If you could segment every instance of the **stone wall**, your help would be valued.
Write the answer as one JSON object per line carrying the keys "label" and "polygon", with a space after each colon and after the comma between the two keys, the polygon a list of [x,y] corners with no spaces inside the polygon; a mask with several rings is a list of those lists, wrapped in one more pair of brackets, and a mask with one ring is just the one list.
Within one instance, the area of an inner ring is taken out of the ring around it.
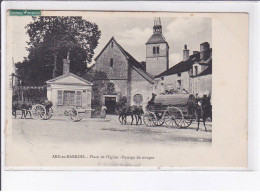
{"label": "stone wall", "polygon": [[[169,89],[173,89],[177,90],[178,88],[183,89],[190,93],[190,80],[188,72],[182,72],[180,75],[176,74],[165,76],[164,75],[163,79],[159,78],[156,79],[156,93],[158,94],[163,93],[166,89],[171,90]],[[178,80],[182,81],[181,82],[181,86],[179,86]]]}
{"label": "stone wall", "polygon": [[[127,79],[127,75],[128,69],[127,71],[128,66],[128,62],[125,56],[124,55],[115,43],[113,43],[113,48],[112,45],[113,40],[106,48],[103,52],[99,57],[96,62],[94,67],[92,68],[95,70],[103,71],[103,72],[107,73],[108,79]],[[110,65],[110,60],[113,59],[113,66]]]}
{"label": "stone wall", "polygon": [[[166,70],[167,70],[169,62],[168,51],[168,47],[166,43],[163,43],[159,44],[150,44],[146,45],[146,71],[152,75],[154,75],[154,76],[159,74]],[[158,45],[160,49],[159,54],[153,54],[153,47],[157,47]],[[165,45],[165,49],[162,50],[160,46],[161,45]]]}
{"label": "stone wall", "polygon": [[153,91],[153,84],[148,81],[139,74],[136,70],[132,69],[131,70],[131,105],[136,105],[134,101],[133,100],[134,95],[137,94],[141,94],[143,97],[143,103],[141,104],[144,108],[145,107],[147,103],[150,99],[152,95]]}

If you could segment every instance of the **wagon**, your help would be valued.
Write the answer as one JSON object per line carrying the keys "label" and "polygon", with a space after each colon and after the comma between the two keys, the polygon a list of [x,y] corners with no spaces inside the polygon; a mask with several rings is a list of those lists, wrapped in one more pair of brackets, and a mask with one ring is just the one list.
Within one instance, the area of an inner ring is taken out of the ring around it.
{"label": "wagon", "polygon": [[69,120],[74,122],[78,122],[82,120],[83,116],[86,112],[87,110],[88,112],[89,108],[84,108],[72,106],[70,108],[69,106],[66,110],[65,108],[64,115],[68,117]]}
{"label": "wagon", "polygon": [[196,99],[194,95],[192,94],[172,94],[170,95],[160,95],[155,97],[154,102],[148,109],[146,113],[143,118],[144,123],[148,126],[160,126],[164,125],[168,127],[186,128],[190,126],[192,122],[196,117],[196,113],[189,105],[192,103],[196,103]]}
{"label": "wagon", "polygon": [[33,106],[31,110],[31,114],[34,119],[48,120],[49,119],[53,116],[53,109],[51,108],[48,109],[50,110],[46,110],[46,107],[44,105],[40,104],[37,104]]}

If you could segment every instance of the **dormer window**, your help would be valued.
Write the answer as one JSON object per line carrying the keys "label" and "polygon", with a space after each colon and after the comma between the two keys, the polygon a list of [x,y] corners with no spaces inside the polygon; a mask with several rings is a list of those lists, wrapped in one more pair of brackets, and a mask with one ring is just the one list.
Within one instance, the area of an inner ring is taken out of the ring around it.
{"label": "dormer window", "polygon": [[110,67],[113,67],[113,58],[111,58],[110,61]]}

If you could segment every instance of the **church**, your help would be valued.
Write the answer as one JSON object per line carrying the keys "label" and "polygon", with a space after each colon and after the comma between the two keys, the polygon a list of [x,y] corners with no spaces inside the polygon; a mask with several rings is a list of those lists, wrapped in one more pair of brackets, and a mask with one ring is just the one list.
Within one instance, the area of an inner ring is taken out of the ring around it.
{"label": "church", "polygon": [[107,113],[114,113],[116,104],[122,97],[126,97],[128,105],[145,105],[151,97],[154,87],[154,76],[168,69],[169,65],[169,46],[162,34],[162,27],[160,19],[156,18],[154,23],[153,34],[148,40],[146,44],[146,62],[139,62],[118,43],[114,37],[111,38],[95,59],[95,63],[91,68],[95,70],[103,71],[107,74],[109,83],[107,83],[106,90],[103,94],[103,102],[107,107]]}
{"label": "church", "polygon": [[102,97],[102,102],[107,106],[107,113],[115,113],[115,105],[121,98],[126,97],[128,105],[134,105],[145,106],[150,99],[153,93],[159,94],[184,93],[192,93],[196,94],[204,92],[211,93],[212,55],[211,56],[212,50],[207,42],[200,44],[200,51],[193,51],[193,55],[190,55],[186,45],[184,46],[183,55],[183,60],[170,68],[169,67],[169,45],[163,35],[161,21],[159,17],[154,19],[153,33],[146,43],[146,62],[139,62],[118,43],[114,37],[111,38],[95,59],[95,62],[91,68],[91,69],[105,72],[108,75],[106,89]]}

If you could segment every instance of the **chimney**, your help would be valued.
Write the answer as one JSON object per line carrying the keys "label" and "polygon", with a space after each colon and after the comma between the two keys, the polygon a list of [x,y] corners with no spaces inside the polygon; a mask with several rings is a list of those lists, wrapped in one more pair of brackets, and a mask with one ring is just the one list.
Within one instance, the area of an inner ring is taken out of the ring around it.
{"label": "chimney", "polygon": [[68,51],[67,58],[68,59],[63,59],[63,75],[68,75],[70,71],[70,62],[69,57],[69,53]]}
{"label": "chimney", "polygon": [[210,49],[210,46],[208,42],[203,42],[205,43],[200,44],[200,59],[203,60],[204,60],[210,56],[208,56],[206,55],[210,52],[207,51]]}
{"label": "chimney", "polygon": [[183,61],[184,61],[188,60],[189,56],[189,49],[188,51],[187,46],[185,43],[183,53]]}

